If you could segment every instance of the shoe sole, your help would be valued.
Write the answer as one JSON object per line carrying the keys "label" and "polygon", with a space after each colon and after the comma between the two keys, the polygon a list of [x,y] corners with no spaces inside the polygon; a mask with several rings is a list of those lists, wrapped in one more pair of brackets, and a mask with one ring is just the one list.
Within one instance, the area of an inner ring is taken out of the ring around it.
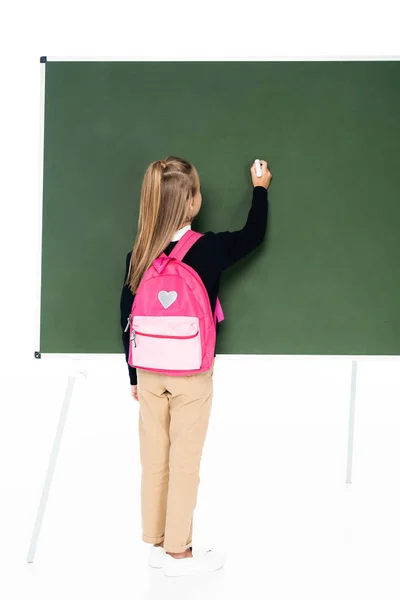
{"label": "shoe sole", "polygon": [[209,573],[215,572],[221,570],[224,566],[224,564],[219,567],[215,569],[212,570],[202,571],[197,570],[189,571],[182,573],[176,573],[168,572],[165,570],[163,570],[164,575],[168,577],[178,577],[190,575],[204,574]]}

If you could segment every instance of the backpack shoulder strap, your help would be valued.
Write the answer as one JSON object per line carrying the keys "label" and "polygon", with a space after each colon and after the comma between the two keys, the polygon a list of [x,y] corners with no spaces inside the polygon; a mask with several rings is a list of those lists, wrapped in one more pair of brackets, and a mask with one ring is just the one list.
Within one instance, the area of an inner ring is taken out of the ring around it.
{"label": "backpack shoulder strap", "polygon": [[[204,234],[199,233],[192,230],[188,230],[182,237],[176,245],[171,253],[169,254],[168,258],[174,258],[177,260],[181,261],[186,254],[196,241],[201,238]],[[219,298],[217,298],[215,310],[214,315],[215,322],[220,322],[224,320],[224,314],[220,303]]]}
{"label": "backpack shoulder strap", "polygon": [[194,244],[197,240],[203,236],[203,234],[192,230],[188,230],[182,237],[178,242],[172,251],[168,256],[177,260],[181,261],[189,250]]}

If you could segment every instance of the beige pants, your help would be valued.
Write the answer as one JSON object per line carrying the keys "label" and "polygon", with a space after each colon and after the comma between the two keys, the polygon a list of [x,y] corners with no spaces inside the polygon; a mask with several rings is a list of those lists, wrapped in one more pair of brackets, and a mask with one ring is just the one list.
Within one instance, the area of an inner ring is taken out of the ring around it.
{"label": "beige pants", "polygon": [[139,430],[142,471],[142,485],[141,494],[143,541],[154,544],[164,542],[164,547],[167,552],[177,553],[182,552],[191,545],[193,514],[196,504],[201,456],[208,426],[213,392],[213,365],[209,371],[188,376],[166,376],[158,373],[137,369],[138,383],[138,395],[140,403]]}

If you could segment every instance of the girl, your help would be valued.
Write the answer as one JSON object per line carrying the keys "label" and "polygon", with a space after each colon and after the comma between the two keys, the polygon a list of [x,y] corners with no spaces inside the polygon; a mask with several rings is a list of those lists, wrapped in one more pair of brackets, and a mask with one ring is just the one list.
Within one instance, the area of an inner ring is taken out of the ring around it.
{"label": "girl", "polygon": [[[138,233],[132,252],[127,254],[124,284],[120,301],[122,336],[130,379],[132,397],[140,403],[139,431],[142,472],[142,486],[141,493],[143,540],[152,544],[149,565],[163,567],[165,575],[177,575],[216,570],[223,566],[223,557],[211,551],[192,553],[192,521],[198,491],[200,461],[208,425],[213,391],[213,366],[207,371],[184,376],[168,376],[152,371],[133,368],[128,364],[130,331],[126,326],[136,292],[142,277],[151,264],[163,252],[168,256],[180,238],[190,229],[193,220],[199,212],[202,201],[199,176],[194,166],[181,158],[171,157],[151,163],[147,169],[142,184]],[[258,247],[265,237],[268,207],[267,192],[272,176],[265,161],[261,161],[262,177],[257,176],[254,163],[250,170],[253,186],[252,203],[245,226],[240,231],[215,233],[208,232],[198,239],[183,258],[183,262],[191,266],[201,278],[208,293],[211,308],[214,315],[222,272]]]}

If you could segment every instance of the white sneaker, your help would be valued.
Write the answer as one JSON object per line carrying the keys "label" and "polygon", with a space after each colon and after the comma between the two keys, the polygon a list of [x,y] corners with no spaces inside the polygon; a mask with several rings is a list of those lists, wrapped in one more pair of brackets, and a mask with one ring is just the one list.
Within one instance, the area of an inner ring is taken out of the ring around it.
{"label": "white sneaker", "polygon": [[163,569],[164,575],[172,577],[186,575],[209,572],[216,571],[223,567],[224,563],[224,556],[220,553],[216,553],[209,550],[199,550],[197,551],[193,551],[193,557],[189,558],[175,559],[165,552],[163,560]]}
{"label": "white sneaker", "polygon": [[149,561],[148,563],[150,567],[155,568],[162,568],[163,563],[163,559],[165,555],[165,551],[163,547],[159,546],[152,546],[150,550],[149,557]]}

